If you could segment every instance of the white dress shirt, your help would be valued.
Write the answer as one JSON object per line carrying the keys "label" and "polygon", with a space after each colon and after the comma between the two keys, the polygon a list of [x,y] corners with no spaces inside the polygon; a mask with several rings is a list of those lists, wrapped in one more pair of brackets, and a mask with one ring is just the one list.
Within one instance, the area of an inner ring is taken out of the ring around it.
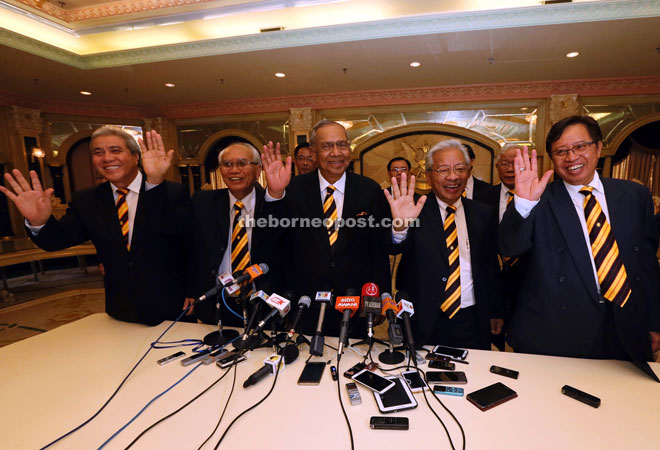
{"label": "white dress shirt", "polygon": [[[563,181],[577,214],[582,229],[583,235],[590,259],[597,288],[600,294],[600,286],[593,255],[584,213],[584,202],[585,196],[578,191],[584,186],[580,185],[571,185]],[[602,183],[596,171],[592,180],[588,185],[594,188],[593,193],[605,215],[608,222],[611,225],[607,203]],[[539,201],[532,201],[520,198],[516,194],[514,197],[515,207],[518,212],[523,218],[527,218],[533,209]]]}
{"label": "white dress shirt", "polygon": [[504,183],[500,183],[501,189],[500,188],[499,205],[498,211],[499,215],[499,222],[501,222],[505,211],[506,211],[507,201],[508,203],[509,193],[508,195],[509,188],[505,186],[505,184]]}
{"label": "white dress shirt", "polygon": [[330,184],[335,187],[335,192],[334,190],[333,197],[336,205],[337,213],[337,217],[342,218],[344,195],[345,197],[346,171],[342,174],[341,178],[334,183],[329,183],[321,174],[319,170],[318,173],[320,187],[321,203],[323,205],[327,192],[327,188]]}

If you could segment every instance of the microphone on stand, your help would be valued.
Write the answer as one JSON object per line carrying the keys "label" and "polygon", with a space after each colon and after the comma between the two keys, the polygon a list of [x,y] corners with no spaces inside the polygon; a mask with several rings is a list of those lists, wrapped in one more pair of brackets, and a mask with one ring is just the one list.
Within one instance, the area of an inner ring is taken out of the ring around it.
{"label": "microphone on stand", "polygon": [[315,333],[311,340],[309,352],[311,355],[318,356],[322,356],[324,345],[323,324],[327,307],[332,300],[332,291],[318,291],[315,297],[315,301],[320,303],[320,309],[319,316]]}
{"label": "microphone on stand", "polygon": [[347,289],[347,296],[337,297],[335,308],[338,311],[342,312],[342,316],[339,340],[337,357],[338,363],[342,355],[344,346],[348,345],[348,326],[350,318],[357,312],[360,306],[360,297],[355,295],[355,291],[352,289]]}

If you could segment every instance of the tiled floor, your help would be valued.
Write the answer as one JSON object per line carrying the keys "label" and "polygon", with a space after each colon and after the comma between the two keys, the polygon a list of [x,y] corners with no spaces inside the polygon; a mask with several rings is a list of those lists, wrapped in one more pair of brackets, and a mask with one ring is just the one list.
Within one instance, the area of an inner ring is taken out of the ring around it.
{"label": "tiled floor", "polygon": [[105,299],[102,278],[97,267],[90,267],[87,275],[76,268],[49,272],[39,276],[39,281],[35,282],[32,276],[19,277],[8,280],[10,295],[5,292],[0,293],[0,346],[4,346],[49,330],[92,314],[105,311]]}

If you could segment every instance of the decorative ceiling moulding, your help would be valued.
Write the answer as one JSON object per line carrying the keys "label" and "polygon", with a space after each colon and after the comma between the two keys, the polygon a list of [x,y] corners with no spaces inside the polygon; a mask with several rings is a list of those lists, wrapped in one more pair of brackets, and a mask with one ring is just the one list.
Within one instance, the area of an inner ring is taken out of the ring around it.
{"label": "decorative ceiling moulding", "polygon": [[[567,3],[562,4],[448,14],[444,13],[358,23],[335,25],[314,28],[296,29],[184,43],[79,56],[71,59],[69,52],[53,51],[54,47],[38,41],[29,46],[22,42],[18,46],[6,31],[0,35],[0,43],[31,52],[50,59],[82,69],[92,69],[218,55],[332,43],[456,32],[585,22],[660,17],[660,3],[656,0],[628,0],[622,1]],[[140,4],[144,2],[126,2]]]}
{"label": "decorative ceiling moulding", "polygon": [[8,30],[0,27],[0,44],[33,54],[45,58],[80,69],[87,69],[85,62],[84,57],[68,51]]}
{"label": "decorative ceiling moulding", "polygon": [[250,99],[187,105],[176,105],[159,108],[159,113],[164,117],[175,119],[241,114],[289,111],[293,108],[330,109],[335,108],[433,103],[464,102],[545,98],[555,94],[578,94],[582,96],[603,96],[649,94],[660,94],[660,76],[586,80],[568,80],[459,86],[353,92],[272,98]]}

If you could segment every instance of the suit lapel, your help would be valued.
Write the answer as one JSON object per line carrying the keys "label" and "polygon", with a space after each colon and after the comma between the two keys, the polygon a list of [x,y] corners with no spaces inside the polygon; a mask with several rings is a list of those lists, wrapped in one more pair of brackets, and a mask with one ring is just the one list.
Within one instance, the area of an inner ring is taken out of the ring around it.
{"label": "suit lapel", "polygon": [[[562,181],[558,180],[550,184],[550,191],[549,202],[560,229],[579,274],[591,294],[593,300],[599,302],[600,300],[592,268],[591,258],[588,252],[591,250],[587,246],[580,222],[576,211],[572,201]],[[554,249],[547,249],[551,251]]]}
{"label": "suit lapel", "polygon": [[[229,212],[230,214],[229,205],[229,193],[227,189],[222,189],[215,192],[213,204],[214,222],[215,228],[212,233],[216,235],[220,238],[213,241],[218,243],[222,248],[228,241],[229,231]],[[218,259],[222,257],[220,250],[218,246],[213,253],[214,254],[218,255]]]}
{"label": "suit lapel", "polygon": [[[323,208],[321,196],[320,185],[318,175],[318,171],[313,171],[310,176],[303,175],[306,187],[304,187],[306,203],[306,215],[312,219],[315,218],[324,218]],[[321,247],[327,248],[328,253],[330,250],[329,241],[327,236],[327,232],[324,226],[322,226],[311,230],[314,236],[318,241]]]}
{"label": "suit lapel", "polygon": [[[345,220],[348,218],[355,218],[357,214],[359,189],[356,183],[357,181],[353,174],[346,172],[346,179],[343,203],[342,214],[341,219]],[[352,228],[344,227],[339,229],[337,241],[335,245],[335,251],[339,253],[346,247],[350,241],[350,237],[352,233]]]}
{"label": "suit lapel", "polygon": [[471,243],[470,248],[471,261],[476,261],[476,257],[474,253],[476,250],[476,245],[472,245],[472,243],[476,244],[478,241],[477,236],[482,236],[483,229],[487,224],[479,219],[478,215],[474,208],[474,204],[468,198],[467,200],[462,198],[461,201],[462,201],[465,217],[468,234],[468,238]]}
{"label": "suit lapel", "polygon": [[620,254],[622,249],[622,243],[625,242],[627,236],[631,236],[633,231],[630,227],[631,222],[629,209],[625,207],[631,203],[624,201],[625,193],[619,189],[616,184],[612,183],[610,179],[602,178],[601,179],[605,193],[611,228],[619,248]]}
{"label": "suit lapel", "polygon": [[424,239],[430,239],[437,248],[441,256],[440,260],[448,270],[448,254],[445,234],[444,233],[444,225],[438,202],[434,194],[430,192],[429,197],[422,210],[423,219],[419,220],[429,224],[424,226],[429,231],[425,234]]}
{"label": "suit lapel", "polygon": [[95,196],[97,200],[97,204],[100,211],[101,218],[101,222],[110,238],[117,245],[125,248],[118,217],[112,189],[109,182],[105,182],[97,187],[95,190]]}

